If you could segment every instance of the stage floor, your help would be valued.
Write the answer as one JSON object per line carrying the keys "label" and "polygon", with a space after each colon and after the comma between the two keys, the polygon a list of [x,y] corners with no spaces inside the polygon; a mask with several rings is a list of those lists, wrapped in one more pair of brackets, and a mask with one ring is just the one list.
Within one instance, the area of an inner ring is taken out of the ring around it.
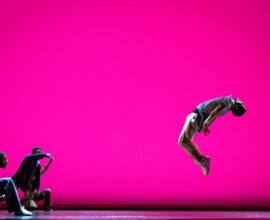
{"label": "stage floor", "polygon": [[189,211],[179,210],[56,210],[49,212],[39,210],[33,212],[33,216],[29,217],[17,217],[9,213],[5,210],[0,210],[0,219],[64,219],[114,219],[176,219],[270,219],[270,211],[205,211],[195,211],[187,210]]}

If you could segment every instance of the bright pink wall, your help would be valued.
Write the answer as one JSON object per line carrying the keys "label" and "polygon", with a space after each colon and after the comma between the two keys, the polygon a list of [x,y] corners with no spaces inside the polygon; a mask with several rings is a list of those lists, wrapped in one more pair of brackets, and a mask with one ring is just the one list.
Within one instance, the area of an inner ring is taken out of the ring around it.
{"label": "bright pink wall", "polygon": [[[14,174],[26,154],[30,154],[33,146],[41,146],[45,152],[55,153],[55,161],[42,179],[41,189],[51,188],[53,201],[55,205],[78,206],[116,205],[199,207],[270,207],[270,185],[269,158],[270,148],[268,142],[270,117],[268,112],[270,89],[269,70],[270,40],[270,6],[269,1],[150,1],[4,1],[0,3],[0,148],[7,153],[9,163],[6,169],[1,171],[0,176],[10,176]],[[195,140],[203,154],[211,156],[211,168],[209,176],[203,176],[201,170],[178,145],[177,141],[186,117],[199,103],[212,98],[231,94],[242,99],[246,103],[247,113],[238,119],[230,113],[219,119],[210,127],[211,135],[207,138],[201,133]],[[41,160],[43,167],[49,159]]]}

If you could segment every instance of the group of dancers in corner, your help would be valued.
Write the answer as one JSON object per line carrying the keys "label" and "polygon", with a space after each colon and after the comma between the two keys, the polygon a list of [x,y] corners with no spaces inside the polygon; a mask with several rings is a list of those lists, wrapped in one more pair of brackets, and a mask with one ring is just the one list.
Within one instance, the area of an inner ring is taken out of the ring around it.
{"label": "group of dancers in corner", "polygon": [[[38,208],[36,202],[44,200],[44,210],[51,211],[51,193],[50,188],[42,191],[39,190],[40,186],[40,178],[47,170],[54,159],[53,154],[48,154],[42,153],[42,149],[40,147],[36,147],[32,149],[32,154],[25,157],[20,166],[18,170],[12,178],[0,178],[0,201],[6,201],[7,208],[10,213],[14,212],[15,215],[20,216],[30,216],[33,214],[29,210],[34,210]],[[8,162],[7,156],[4,152],[0,152],[0,168],[5,168]],[[50,159],[48,163],[41,172],[41,165],[39,160],[46,157]],[[20,201],[17,190],[20,188],[24,194],[23,198]]]}
{"label": "group of dancers in corner", "polygon": [[[2,200],[6,200],[7,206],[9,212],[15,212],[15,215],[31,215],[32,213],[26,210],[23,206],[24,204],[27,209],[33,209],[37,208],[36,202],[44,199],[44,210],[51,210],[50,189],[39,191],[41,175],[47,170],[54,158],[53,158],[51,154],[43,154],[40,147],[35,147],[32,151],[32,155],[27,155],[20,166],[16,174],[11,178],[0,179],[0,193],[2,196]],[[226,96],[209,100],[200,104],[187,116],[186,121],[179,138],[178,143],[190,156],[194,162],[201,166],[204,175],[209,175],[210,158],[202,155],[195,143],[192,140],[197,132],[203,132],[206,136],[210,134],[209,126],[213,123],[215,119],[231,111],[234,116],[242,116],[246,111],[244,103],[237,98],[232,99],[232,96]],[[8,163],[5,152],[0,152],[0,167],[5,168]],[[39,160],[45,157],[51,158],[49,162],[41,172],[41,165]],[[18,187],[24,192],[24,196],[20,202],[17,191]]]}

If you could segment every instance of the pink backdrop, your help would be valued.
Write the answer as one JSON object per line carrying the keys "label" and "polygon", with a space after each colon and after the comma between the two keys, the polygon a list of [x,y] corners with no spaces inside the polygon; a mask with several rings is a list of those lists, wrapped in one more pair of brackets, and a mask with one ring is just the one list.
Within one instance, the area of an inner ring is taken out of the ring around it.
{"label": "pink backdrop", "polygon": [[[54,153],[55,159],[50,168],[42,178],[41,189],[52,188],[52,202],[57,206],[74,206],[171,207],[265,207],[270,208],[270,187],[269,157],[270,150],[268,142],[270,117],[268,111],[270,90],[269,70],[270,40],[270,5],[268,1],[153,1],[13,1],[0,1],[0,150],[6,151],[9,162],[7,168],[1,170],[0,177],[10,176],[15,173],[26,154],[30,154],[34,146],[41,146],[44,152]],[[211,133],[209,137],[200,134],[195,140],[203,154],[211,156],[211,168],[209,176],[204,177],[201,170],[178,145],[177,141],[187,115],[200,103],[208,99],[228,95],[241,98],[246,103],[247,113],[238,119],[230,113],[219,119],[210,127]],[[49,159],[45,158],[41,162],[43,167]]]}

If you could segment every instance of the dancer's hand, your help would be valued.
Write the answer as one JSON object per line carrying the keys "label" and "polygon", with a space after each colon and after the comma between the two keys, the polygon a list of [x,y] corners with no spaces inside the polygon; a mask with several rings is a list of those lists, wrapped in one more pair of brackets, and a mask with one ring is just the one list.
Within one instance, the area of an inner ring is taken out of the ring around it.
{"label": "dancer's hand", "polygon": [[51,152],[50,154],[49,152],[46,157],[51,158],[52,156]]}
{"label": "dancer's hand", "polygon": [[207,135],[210,134],[210,129],[209,131],[208,124],[207,123],[203,123],[203,131],[205,136],[209,136]]}
{"label": "dancer's hand", "polygon": [[5,199],[5,195],[1,195],[0,198],[0,202],[4,201]]}

